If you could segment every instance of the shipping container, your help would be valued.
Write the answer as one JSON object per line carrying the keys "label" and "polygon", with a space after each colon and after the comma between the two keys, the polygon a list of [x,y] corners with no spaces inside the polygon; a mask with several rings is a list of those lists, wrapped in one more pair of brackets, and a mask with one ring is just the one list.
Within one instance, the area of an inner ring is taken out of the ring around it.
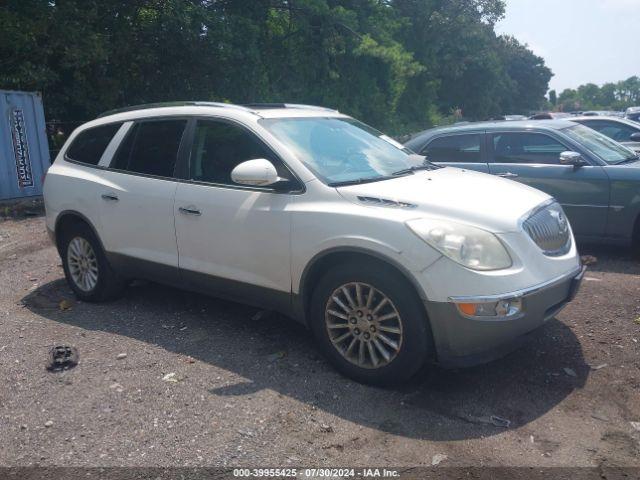
{"label": "shipping container", "polygon": [[0,90],[0,200],[18,199],[42,195],[42,186],[45,174],[51,162],[47,140],[43,105],[40,93]]}

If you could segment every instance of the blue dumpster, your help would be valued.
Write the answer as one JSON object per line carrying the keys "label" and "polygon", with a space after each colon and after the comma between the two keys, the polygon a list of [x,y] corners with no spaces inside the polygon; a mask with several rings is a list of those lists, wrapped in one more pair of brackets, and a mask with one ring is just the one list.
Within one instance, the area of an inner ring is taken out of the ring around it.
{"label": "blue dumpster", "polygon": [[50,158],[46,132],[44,112],[41,95],[37,92],[27,92],[0,90],[0,200],[6,200],[32,197],[41,195],[43,180],[50,163]]}

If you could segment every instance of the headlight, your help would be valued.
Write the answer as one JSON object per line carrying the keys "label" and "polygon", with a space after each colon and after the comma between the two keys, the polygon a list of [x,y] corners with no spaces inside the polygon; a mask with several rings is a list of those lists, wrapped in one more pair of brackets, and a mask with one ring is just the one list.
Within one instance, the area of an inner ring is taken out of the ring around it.
{"label": "headlight", "polygon": [[467,225],[441,220],[429,219],[425,218],[406,221],[407,226],[423,240],[446,256],[460,264],[471,269],[484,271],[504,269],[512,266],[512,260],[502,243],[495,235],[487,231]]}

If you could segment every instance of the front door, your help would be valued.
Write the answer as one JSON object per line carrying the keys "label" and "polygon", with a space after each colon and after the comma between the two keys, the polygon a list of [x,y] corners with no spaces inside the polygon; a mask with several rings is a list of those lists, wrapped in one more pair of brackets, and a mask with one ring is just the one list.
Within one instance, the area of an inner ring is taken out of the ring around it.
{"label": "front door", "polygon": [[291,289],[290,254],[290,230],[291,216],[288,210],[292,195],[272,188],[248,187],[236,184],[231,178],[233,168],[244,161],[265,157],[275,165],[280,177],[290,177],[290,173],[278,158],[255,134],[241,126],[224,120],[198,120],[194,130],[188,172],[188,181],[177,185],[175,207],[175,220],[178,244],[180,273],[183,280],[192,288],[260,305],[269,304],[278,307],[289,302]]}
{"label": "front door", "polygon": [[602,167],[595,165],[589,165],[578,167],[560,164],[559,159],[561,153],[572,149],[559,140],[545,133],[537,132],[501,132],[491,134],[489,143],[490,157],[489,169],[492,174],[512,179],[543,191],[554,197],[561,204],[569,219],[575,235],[585,237],[599,237],[605,234],[609,201],[609,179]]}

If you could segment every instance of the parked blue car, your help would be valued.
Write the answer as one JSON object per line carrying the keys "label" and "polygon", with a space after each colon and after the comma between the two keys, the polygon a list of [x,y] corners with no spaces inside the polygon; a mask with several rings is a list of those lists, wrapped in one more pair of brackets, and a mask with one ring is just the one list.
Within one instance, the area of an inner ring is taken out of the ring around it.
{"label": "parked blue car", "polygon": [[531,186],[552,195],[561,203],[578,240],[632,246],[640,250],[640,161],[636,153],[594,130],[567,120],[537,120],[529,121],[474,123],[428,130],[413,136],[405,146],[436,164],[475,170],[511,179]]}

